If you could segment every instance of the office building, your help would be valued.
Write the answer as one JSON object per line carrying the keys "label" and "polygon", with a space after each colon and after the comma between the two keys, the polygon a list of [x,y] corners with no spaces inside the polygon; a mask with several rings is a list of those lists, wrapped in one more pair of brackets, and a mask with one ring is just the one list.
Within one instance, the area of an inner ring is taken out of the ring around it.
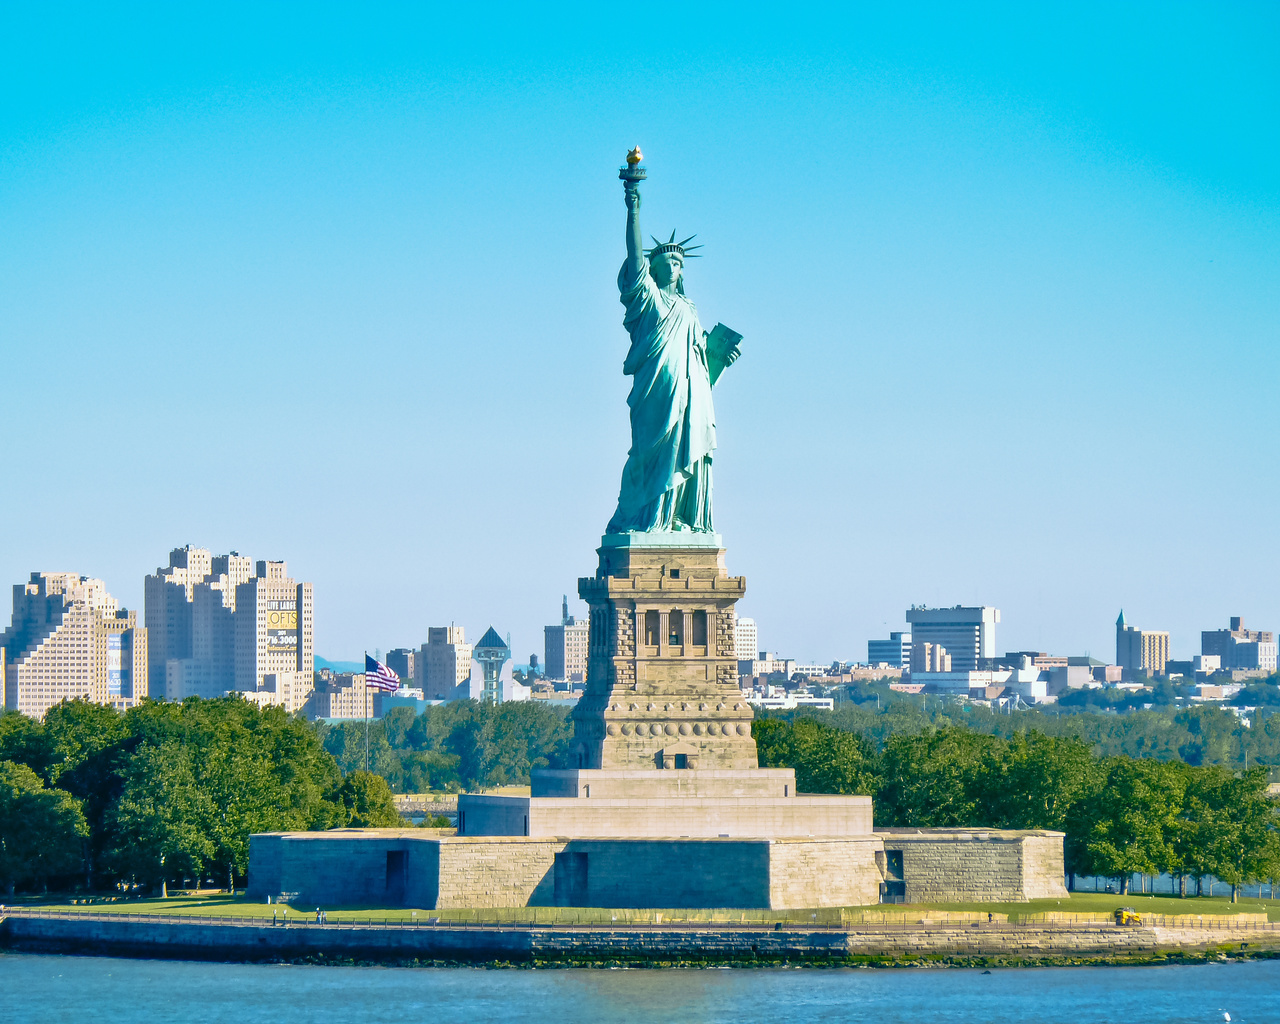
{"label": "office building", "polygon": [[872,666],[885,665],[902,668],[908,667],[910,662],[913,634],[908,632],[890,632],[888,640],[868,640],[868,664]]}
{"label": "office building", "polygon": [[1244,629],[1242,617],[1230,617],[1228,630],[1202,631],[1202,656],[1217,657],[1220,669],[1233,670],[1262,670],[1273,672],[1277,670],[1277,643],[1272,631],[1256,631]]}
{"label": "office building", "polygon": [[567,595],[562,602],[562,623],[544,628],[544,643],[545,677],[550,680],[583,683],[586,679],[589,649],[589,623],[585,620],[580,621],[568,614]]}
{"label": "office building", "polygon": [[1170,655],[1170,637],[1167,631],[1144,631],[1126,624],[1122,609],[1116,623],[1116,663],[1123,671],[1154,676],[1163,674]]}
{"label": "office building", "polygon": [[760,651],[757,624],[753,618],[736,618],[735,627],[735,649],[737,661],[756,660]]}
{"label": "office building", "polygon": [[428,631],[428,642],[421,647],[420,654],[422,665],[421,676],[422,688],[427,700],[452,700],[456,689],[471,679],[472,646],[466,643],[464,629],[460,626],[430,627]]}
{"label": "office building", "polygon": [[975,671],[996,657],[995,627],[1000,621],[1000,611],[989,606],[965,607],[957,605],[951,608],[912,607],[906,614],[906,619],[912,626],[912,646],[923,642],[942,646],[950,656],[956,672]]}
{"label": "office building", "polygon": [[147,629],[138,625],[136,613],[121,609],[102,581],[70,573],[32,573],[28,583],[14,586],[11,626],[0,634],[0,645],[5,707],[39,719],[60,701],[78,698],[119,707],[130,706],[148,695],[148,656]]}
{"label": "office building", "polygon": [[415,649],[401,649],[388,650],[385,662],[387,666],[399,676],[402,688],[416,685],[418,681],[415,674],[417,669],[418,653]]}

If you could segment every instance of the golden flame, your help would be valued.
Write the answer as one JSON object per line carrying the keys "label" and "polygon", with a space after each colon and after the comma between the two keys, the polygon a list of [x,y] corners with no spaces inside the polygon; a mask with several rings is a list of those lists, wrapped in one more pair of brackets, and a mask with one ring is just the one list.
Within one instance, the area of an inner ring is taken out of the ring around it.
{"label": "golden flame", "polygon": [[643,159],[643,155],[638,145],[629,151],[626,158],[628,165],[633,166],[639,163]]}

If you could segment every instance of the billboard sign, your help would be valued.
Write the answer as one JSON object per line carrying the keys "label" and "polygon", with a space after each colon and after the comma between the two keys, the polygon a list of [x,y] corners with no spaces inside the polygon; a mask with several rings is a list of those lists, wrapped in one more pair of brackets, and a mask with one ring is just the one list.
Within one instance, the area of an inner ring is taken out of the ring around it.
{"label": "billboard sign", "polygon": [[296,651],[298,646],[298,631],[296,599],[266,601],[266,643],[268,651]]}

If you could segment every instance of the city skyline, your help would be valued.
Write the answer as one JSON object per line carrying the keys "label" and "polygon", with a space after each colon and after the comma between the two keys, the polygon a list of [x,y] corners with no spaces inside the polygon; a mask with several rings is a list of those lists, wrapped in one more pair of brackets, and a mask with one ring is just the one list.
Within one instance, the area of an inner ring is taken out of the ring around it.
{"label": "city skyline", "polygon": [[[1001,607],[1001,647],[1110,657],[1116,613],[1170,635],[1173,658],[1193,656],[1201,632],[1236,614],[1265,629],[1280,625],[1269,532],[1276,504],[1277,181],[1275,11],[1099,7],[1067,24],[1035,11],[728,19],[689,11],[679,44],[621,14],[603,14],[553,37],[529,14],[481,27],[464,15],[256,16],[253,36],[176,11],[142,25],[88,11],[74,32],[28,12],[12,15],[3,45],[0,208],[12,243],[0,257],[3,344],[16,405],[4,428],[13,478],[32,484],[0,512],[0,581],[66,570],[105,580],[122,605],[143,609],[143,576],[177,543],[284,558],[317,589],[316,653],[335,660],[422,642],[432,622],[511,630],[517,660],[539,651],[561,595],[592,570],[626,448],[621,310],[610,291],[623,254],[616,166],[637,141],[647,153],[646,223],[698,234],[706,257],[689,270],[703,314],[743,332],[742,357],[717,395],[716,523],[749,587],[739,612],[760,622],[762,645],[811,662],[856,657],[914,604]],[[669,75],[646,75],[640,97],[620,37]],[[556,252],[554,279],[522,269]],[[1221,473],[1243,453],[1249,473]]]}

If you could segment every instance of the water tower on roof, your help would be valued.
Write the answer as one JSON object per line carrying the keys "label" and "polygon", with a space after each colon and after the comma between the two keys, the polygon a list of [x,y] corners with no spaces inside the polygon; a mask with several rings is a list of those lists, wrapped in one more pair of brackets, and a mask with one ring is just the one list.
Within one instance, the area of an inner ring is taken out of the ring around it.
{"label": "water tower on roof", "polygon": [[481,699],[496,704],[502,701],[501,671],[503,666],[510,658],[510,648],[491,626],[486,632],[473,650],[473,658],[481,664],[483,675],[483,686]]}

